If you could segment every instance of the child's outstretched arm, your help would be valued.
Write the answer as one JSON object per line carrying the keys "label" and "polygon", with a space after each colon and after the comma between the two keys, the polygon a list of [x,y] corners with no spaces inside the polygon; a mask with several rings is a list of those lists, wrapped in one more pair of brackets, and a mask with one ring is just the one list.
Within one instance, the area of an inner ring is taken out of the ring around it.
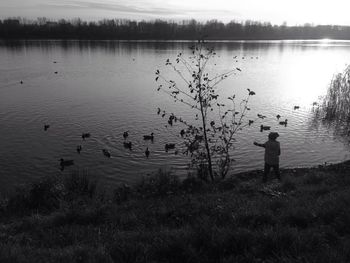
{"label": "child's outstretched arm", "polygon": [[261,144],[256,142],[254,142],[254,145],[265,148],[265,144]]}

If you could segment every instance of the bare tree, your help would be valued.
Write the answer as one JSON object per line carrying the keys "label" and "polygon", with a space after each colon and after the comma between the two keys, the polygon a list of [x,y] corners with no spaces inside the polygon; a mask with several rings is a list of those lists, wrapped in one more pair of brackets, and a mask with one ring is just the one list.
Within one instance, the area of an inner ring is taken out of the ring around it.
{"label": "bare tree", "polygon": [[[215,72],[208,72],[207,68],[209,61],[217,55],[213,48],[208,48],[203,41],[198,41],[197,44],[191,47],[191,55],[187,58],[180,52],[173,63],[167,58],[166,65],[172,68],[182,81],[182,85],[171,79],[166,78],[159,70],[156,70],[156,81],[160,82],[157,89],[164,92],[176,101],[186,105],[192,109],[194,113],[196,122],[190,123],[180,117],[173,114],[169,115],[168,123],[172,126],[173,122],[178,121],[185,125],[185,129],[181,130],[181,136],[185,139],[186,150],[184,153],[192,155],[192,164],[196,165],[202,178],[206,178],[207,173],[213,181],[217,176],[224,178],[229,170],[231,164],[233,160],[230,155],[235,139],[234,135],[244,127],[251,124],[252,120],[245,122],[246,113],[250,110],[248,103],[251,96],[256,94],[248,89],[247,97],[237,104],[236,99],[234,94],[227,98],[229,105],[219,100],[219,84],[224,80],[242,70],[235,67],[220,74],[215,74]],[[163,112],[162,117],[169,113]],[[158,115],[162,110],[158,109]],[[213,168],[216,163],[216,170]]]}

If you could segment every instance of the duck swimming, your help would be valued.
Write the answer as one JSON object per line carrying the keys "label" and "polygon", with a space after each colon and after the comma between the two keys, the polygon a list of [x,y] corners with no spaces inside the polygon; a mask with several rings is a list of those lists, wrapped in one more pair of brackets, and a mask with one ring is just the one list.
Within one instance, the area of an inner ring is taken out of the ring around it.
{"label": "duck swimming", "polygon": [[149,148],[148,150],[148,146],[145,151],[145,154],[147,158],[149,157],[150,153]]}
{"label": "duck swimming", "polygon": [[180,132],[181,137],[183,137],[185,134],[185,130],[183,128]]}
{"label": "duck swimming", "polygon": [[270,128],[272,127],[268,126],[261,125],[260,128],[261,133],[263,130],[270,130]]}
{"label": "duck swimming", "polygon": [[61,157],[60,162],[61,167],[63,164],[63,166],[67,166],[74,165],[74,160],[65,160],[62,158]]}
{"label": "duck swimming", "polygon": [[62,172],[64,169],[64,167],[74,165],[74,160],[65,160],[62,158],[60,160],[60,164],[61,168],[60,168]]}
{"label": "duck swimming", "polygon": [[131,150],[132,146],[132,142],[124,142],[123,144],[125,148],[127,148]]}
{"label": "duck swimming", "polygon": [[47,131],[50,126],[50,125],[45,124],[44,126],[44,130]]}
{"label": "duck swimming", "polygon": [[149,135],[144,135],[143,138],[145,140],[153,140],[154,138],[154,133],[153,132]]}
{"label": "duck swimming", "polygon": [[76,150],[80,155],[81,149],[82,151],[82,146],[80,145],[79,144],[76,148]]}
{"label": "duck swimming", "polygon": [[174,149],[175,148],[175,144],[173,143],[168,143],[170,144],[165,144],[165,149],[166,153],[169,149]]}
{"label": "duck swimming", "polygon": [[128,136],[128,131],[125,131],[123,134],[123,138],[126,139]]}
{"label": "duck swimming", "polygon": [[285,119],[285,121],[280,121],[279,124],[282,125],[288,126],[287,125],[287,121],[289,120]]}
{"label": "duck swimming", "polygon": [[87,138],[91,137],[91,134],[89,133],[82,133],[81,138],[82,136],[82,138],[84,141],[86,137]]}
{"label": "duck swimming", "polygon": [[257,114],[258,118],[264,119],[265,118],[267,117],[261,114]]}
{"label": "duck swimming", "polygon": [[110,152],[108,150],[104,149],[102,149],[103,154],[107,157],[110,158],[111,156]]}

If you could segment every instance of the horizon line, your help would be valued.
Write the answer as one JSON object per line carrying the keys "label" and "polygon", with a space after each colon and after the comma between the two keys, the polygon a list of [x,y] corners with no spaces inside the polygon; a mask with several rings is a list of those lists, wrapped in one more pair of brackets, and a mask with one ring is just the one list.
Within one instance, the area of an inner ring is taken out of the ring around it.
{"label": "horizon line", "polygon": [[273,23],[269,21],[257,20],[249,19],[241,20],[237,20],[233,19],[227,22],[225,22],[216,18],[205,20],[192,18],[186,19],[175,19],[155,18],[143,19],[121,18],[116,17],[114,18],[110,18],[90,19],[92,20],[84,19],[79,18],[81,17],[63,18],[50,18],[42,16],[35,18],[30,18],[18,16],[12,16],[4,18],[0,18],[0,21],[11,20],[18,20],[24,24],[32,22],[39,22],[40,19],[45,19],[45,22],[59,22],[60,20],[64,20],[69,22],[73,22],[78,20],[89,23],[94,22],[100,22],[105,20],[108,21],[122,20],[132,22],[154,22],[158,21],[176,23],[195,21],[197,23],[202,25],[207,23],[217,21],[215,22],[221,23],[225,25],[232,23],[240,24],[244,25],[246,22],[259,23],[262,25],[280,26],[293,27],[312,27],[323,26],[346,27],[350,27],[350,25],[340,24],[324,24],[308,23],[308,22],[300,24],[295,24],[291,25],[286,21],[282,23]]}

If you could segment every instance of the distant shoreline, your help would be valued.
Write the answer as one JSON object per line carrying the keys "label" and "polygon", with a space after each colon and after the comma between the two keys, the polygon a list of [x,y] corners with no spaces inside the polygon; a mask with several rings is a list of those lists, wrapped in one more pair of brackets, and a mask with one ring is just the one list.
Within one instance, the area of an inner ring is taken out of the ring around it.
{"label": "distant shoreline", "polygon": [[[98,42],[109,42],[132,43],[193,43],[197,41],[193,39],[172,39],[174,40],[162,39],[77,39],[73,38],[69,39],[59,38],[6,38],[0,38],[0,42],[27,42],[44,41],[51,42],[49,41],[66,42],[77,42],[81,41]],[[208,39],[204,42],[211,43],[242,43],[250,44],[248,43],[273,44],[277,44],[300,43],[311,43],[315,42],[323,44],[332,43],[350,43],[350,39]]]}
{"label": "distant shoreline", "polygon": [[211,40],[278,40],[293,39],[297,40],[306,39],[350,39],[350,26],[328,25],[319,25],[305,24],[301,26],[273,25],[269,23],[253,21],[238,22],[234,20],[228,23],[223,23],[216,20],[211,20],[204,23],[192,20],[177,22],[163,20],[147,21],[135,21],[124,19],[107,19],[94,22],[83,21],[80,19],[67,20],[61,19],[56,21],[52,21],[46,18],[33,21],[28,21],[21,18],[11,18],[0,20],[0,39],[44,39],[48,38],[59,39],[74,39],[97,40],[101,39],[128,40],[149,40],[153,39],[162,40],[196,40],[200,39]]}

